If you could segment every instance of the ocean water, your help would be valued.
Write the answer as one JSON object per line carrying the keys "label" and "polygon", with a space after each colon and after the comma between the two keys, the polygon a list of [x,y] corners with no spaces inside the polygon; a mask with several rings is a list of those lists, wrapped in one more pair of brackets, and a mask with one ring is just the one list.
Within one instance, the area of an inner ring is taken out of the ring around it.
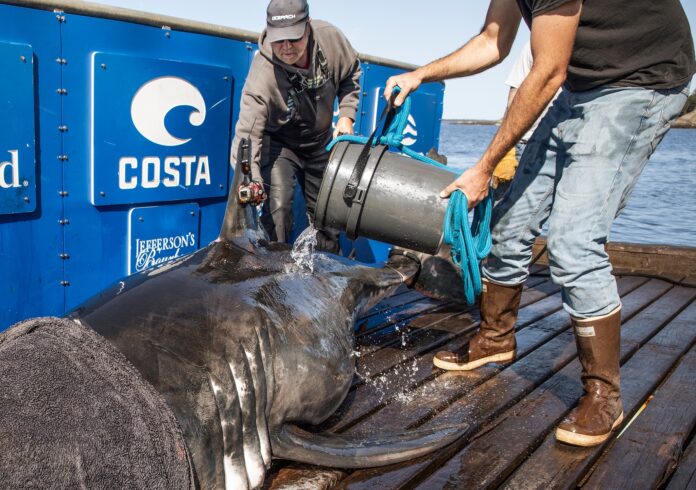
{"label": "ocean water", "polygon": [[[626,206],[612,227],[610,241],[649,244],[661,244],[696,247],[696,129],[672,129],[667,134],[645,168]],[[448,157],[448,166],[462,171],[475,164],[497,130],[497,126],[463,125],[443,122],[441,130],[440,151]]]}

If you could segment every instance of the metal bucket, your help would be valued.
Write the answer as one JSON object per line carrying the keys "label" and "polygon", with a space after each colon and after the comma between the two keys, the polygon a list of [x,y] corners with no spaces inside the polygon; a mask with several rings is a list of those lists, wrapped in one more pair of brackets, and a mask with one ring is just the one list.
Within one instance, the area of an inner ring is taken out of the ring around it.
{"label": "metal bucket", "polygon": [[456,175],[448,170],[416,160],[404,155],[386,151],[385,147],[380,145],[370,148],[369,156],[354,199],[344,199],[344,193],[363,147],[360,143],[339,142],[332,149],[317,199],[314,222],[316,228],[343,231],[352,239],[361,236],[385,242],[402,247],[431,254],[436,254],[442,243],[444,219],[448,201],[439,197],[440,191],[454,180]]}

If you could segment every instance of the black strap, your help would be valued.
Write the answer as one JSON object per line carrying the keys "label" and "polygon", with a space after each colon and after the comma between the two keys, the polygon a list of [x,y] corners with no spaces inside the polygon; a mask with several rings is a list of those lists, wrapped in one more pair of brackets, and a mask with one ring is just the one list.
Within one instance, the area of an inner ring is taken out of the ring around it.
{"label": "black strap", "polygon": [[344,190],[343,195],[344,199],[347,203],[351,203],[355,198],[361,178],[368,160],[369,152],[375,137],[380,128],[380,122],[385,119],[384,123],[381,127],[381,135],[387,127],[388,128],[395,114],[393,102],[398,92],[393,92],[379,119],[378,119],[374,130],[363,147],[359,155],[356,163],[349,180]]}
{"label": "black strap", "polygon": [[358,236],[358,230],[367,191],[370,186],[373,176],[383,154],[388,148],[384,145],[377,145],[371,153],[361,177],[356,194],[350,204],[348,215],[346,221],[346,234],[350,240],[355,240]]}

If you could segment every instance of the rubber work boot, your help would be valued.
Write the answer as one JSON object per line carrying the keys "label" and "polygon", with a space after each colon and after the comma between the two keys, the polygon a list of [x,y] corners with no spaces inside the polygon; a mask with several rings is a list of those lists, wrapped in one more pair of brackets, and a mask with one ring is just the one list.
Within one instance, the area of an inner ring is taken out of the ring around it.
{"label": "rubber work boot", "polygon": [[442,351],[437,353],[433,360],[434,365],[444,370],[471,370],[486,364],[494,362],[510,362],[516,358],[515,324],[517,317],[523,285],[511,286],[504,286],[484,280],[480,302],[480,314],[481,318],[480,329],[467,345],[456,351]]}
{"label": "rubber work boot", "polygon": [[585,393],[577,405],[559,425],[556,430],[556,437],[559,441],[578,446],[592,446],[597,445],[608,439],[612,431],[623,422],[623,413],[620,392],[620,369],[619,365],[620,347],[620,328],[621,320],[619,307],[608,315],[589,319],[572,319],[579,359],[582,366],[582,380]]}

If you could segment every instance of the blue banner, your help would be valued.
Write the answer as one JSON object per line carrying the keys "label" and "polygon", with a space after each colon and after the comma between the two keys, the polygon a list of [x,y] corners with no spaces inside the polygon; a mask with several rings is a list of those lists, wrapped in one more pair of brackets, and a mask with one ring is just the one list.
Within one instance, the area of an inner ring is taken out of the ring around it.
{"label": "blue banner", "polygon": [[92,77],[91,169],[92,179],[91,200],[94,206],[195,199],[227,196],[229,149],[231,127],[231,103],[233,95],[233,76],[231,68],[96,52],[93,56]]}
{"label": "blue banner", "polygon": [[34,83],[34,62],[32,46],[24,44],[0,43],[0,66],[4,67],[0,81],[0,119],[4,122],[3,129],[0,133],[0,214],[9,214],[33,212],[36,208],[36,177]]}
{"label": "blue banner", "polygon": [[129,212],[128,242],[129,243],[128,274],[139,272],[163,264],[181,257],[198,249],[200,212],[197,204],[192,203],[156,207],[134,208]]}

